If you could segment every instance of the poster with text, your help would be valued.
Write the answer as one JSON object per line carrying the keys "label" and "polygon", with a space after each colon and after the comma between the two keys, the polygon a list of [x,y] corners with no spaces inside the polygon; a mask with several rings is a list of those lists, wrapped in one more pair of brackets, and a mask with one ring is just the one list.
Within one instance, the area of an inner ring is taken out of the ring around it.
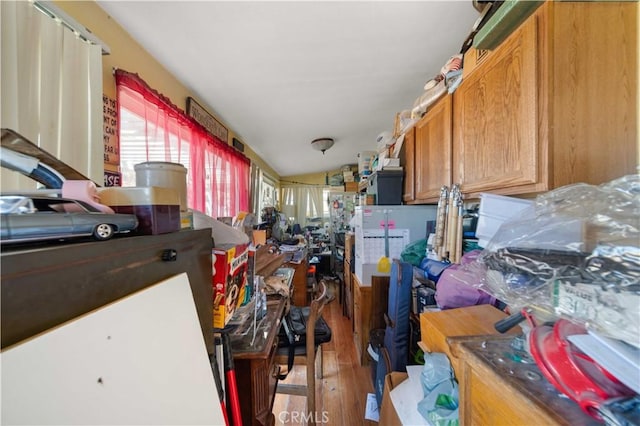
{"label": "poster with text", "polygon": [[115,99],[112,99],[105,95],[103,95],[103,119],[104,161],[105,165],[112,165],[119,166],[120,161],[119,150],[118,125],[117,104]]}

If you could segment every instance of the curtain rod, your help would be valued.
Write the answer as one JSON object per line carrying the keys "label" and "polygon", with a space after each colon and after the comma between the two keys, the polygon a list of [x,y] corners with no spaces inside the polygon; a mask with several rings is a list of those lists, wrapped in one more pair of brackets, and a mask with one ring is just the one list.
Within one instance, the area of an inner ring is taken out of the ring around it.
{"label": "curtain rod", "polygon": [[280,180],[280,183],[283,184],[288,184],[301,185],[319,187],[330,187],[329,185],[323,184],[319,184],[300,182],[296,181],[284,180]]}
{"label": "curtain rod", "polygon": [[81,38],[90,43],[101,46],[103,56],[104,55],[110,55],[110,49],[108,45],[95,35],[87,28],[78,22],[57,6],[53,4],[53,1],[45,0],[36,0],[33,4],[39,11],[54,19],[58,20],[65,26]]}

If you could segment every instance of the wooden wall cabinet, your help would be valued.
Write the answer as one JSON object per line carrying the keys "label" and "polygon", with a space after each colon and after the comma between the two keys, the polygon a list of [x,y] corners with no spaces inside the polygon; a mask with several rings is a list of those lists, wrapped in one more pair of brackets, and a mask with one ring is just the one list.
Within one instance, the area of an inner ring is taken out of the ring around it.
{"label": "wooden wall cabinet", "polygon": [[451,185],[452,143],[452,98],[449,94],[437,101],[405,136],[401,161],[405,171],[403,201],[408,204],[420,204],[437,202],[442,185]]}
{"label": "wooden wall cabinet", "polygon": [[440,186],[459,183],[466,198],[475,198],[482,192],[510,195],[534,194],[578,182],[600,184],[635,172],[638,164],[638,2],[558,2],[548,1],[542,5],[494,51],[468,51],[464,79],[453,95],[438,100],[405,137],[403,164],[405,168],[404,203],[421,204],[437,202]]}
{"label": "wooden wall cabinet", "polygon": [[524,194],[545,191],[576,182],[599,184],[635,171],[638,159],[637,142],[637,103],[638,97],[637,56],[637,2],[546,2],[495,50],[486,54],[486,58],[466,77],[453,96],[453,181],[460,183],[463,193],[472,194],[487,191],[503,194]]}
{"label": "wooden wall cabinet", "polygon": [[403,178],[403,194],[402,198],[405,203],[409,203],[415,200],[415,127],[412,127],[405,132],[403,144],[399,156],[400,162],[403,166],[404,175]]}
{"label": "wooden wall cabinet", "polygon": [[432,106],[421,120],[415,126],[415,198],[421,202],[436,201],[440,195],[440,190],[443,185],[451,186],[452,140],[452,99],[451,95],[445,95]]}
{"label": "wooden wall cabinet", "polygon": [[545,166],[545,159],[537,149],[537,91],[541,82],[536,69],[536,59],[538,55],[537,36],[537,18],[533,17],[528,20],[488,57],[485,61],[454,93],[454,150],[455,162],[453,166],[454,181],[461,184],[462,192],[476,192],[537,184],[539,171]]}

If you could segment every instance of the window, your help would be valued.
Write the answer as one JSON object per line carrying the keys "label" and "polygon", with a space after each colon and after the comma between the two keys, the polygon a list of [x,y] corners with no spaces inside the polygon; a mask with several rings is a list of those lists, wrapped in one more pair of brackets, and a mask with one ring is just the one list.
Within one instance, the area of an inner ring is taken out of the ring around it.
{"label": "window", "polygon": [[162,95],[150,88],[136,75],[117,69],[116,74],[117,93],[120,122],[120,149],[123,186],[135,185],[135,164],[150,161],[162,161],[179,163],[187,168],[187,203],[190,208],[201,211],[212,217],[234,216],[243,211],[248,211],[249,201],[249,159],[231,147],[210,135],[199,125]]}
{"label": "window", "polygon": [[263,174],[262,176],[261,191],[260,190],[261,198],[259,203],[261,211],[263,207],[276,207],[278,203],[277,190],[274,180],[267,176]]}
{"label": "window", "polygon": [[314,187],[303,185],[283,186],[283,193],[282,210],[289,221],[293,224],[299,224],[302,226],[311,225],[315,225],[329,217],[329,212],[326,206],[329,190],[322,187]]}

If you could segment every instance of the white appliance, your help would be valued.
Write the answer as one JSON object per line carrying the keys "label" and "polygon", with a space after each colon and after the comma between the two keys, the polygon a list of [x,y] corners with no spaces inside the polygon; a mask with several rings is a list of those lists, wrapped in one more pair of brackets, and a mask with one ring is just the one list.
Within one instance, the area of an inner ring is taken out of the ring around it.
{"label": "white appliance", "polygon": [[383,205],[379,206],[356,206],[353,220],[355,236],[355,273],[360,283],[364,286],[370,286],[372,275],[388,276],[390,274],[377,271],[377,265],[380,258],[385,255],[384,244],[384,226],[387,219],[389,224],[389,259],[399,258],[403,249],[410,243],[418,240],[427,238],[427,222],[436,220],[437,205]]}

